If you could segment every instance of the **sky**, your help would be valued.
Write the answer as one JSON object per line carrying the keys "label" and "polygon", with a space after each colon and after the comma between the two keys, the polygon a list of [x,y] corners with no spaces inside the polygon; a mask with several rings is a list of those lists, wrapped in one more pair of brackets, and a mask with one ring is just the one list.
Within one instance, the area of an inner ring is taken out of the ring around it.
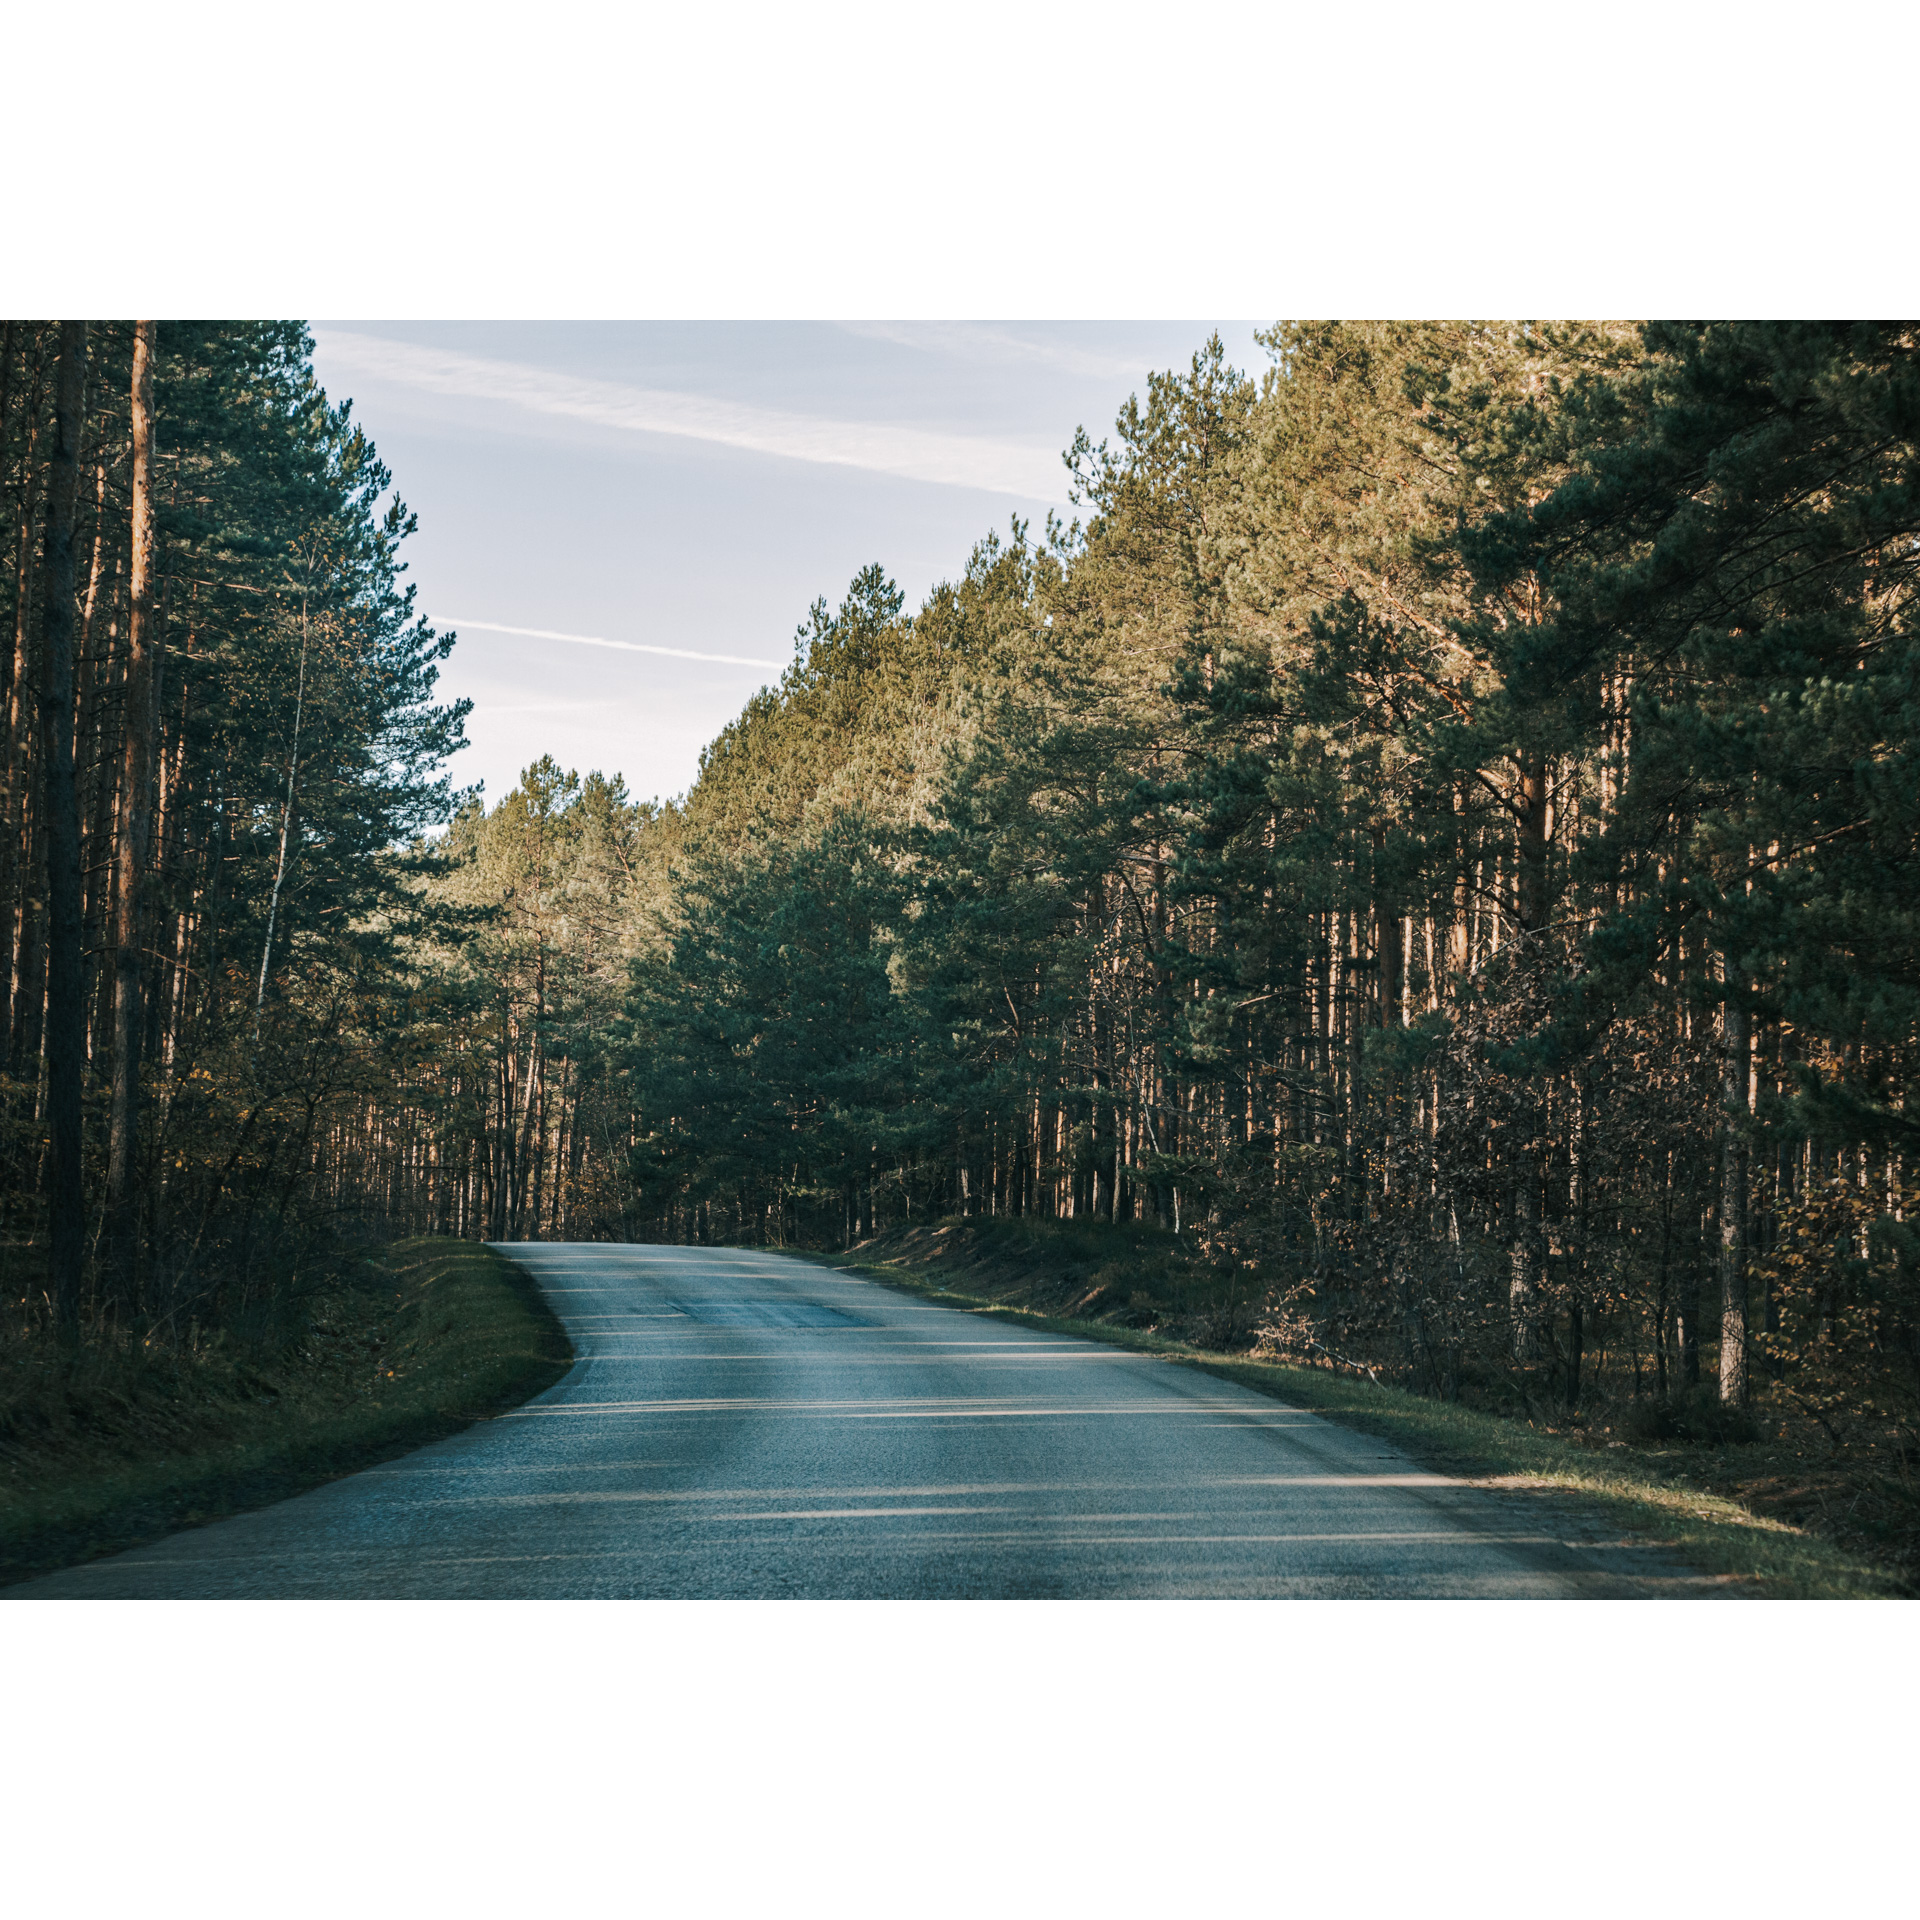
{"label": "sky", "polygon": [[855,572],[878,560],[916,606],[939,581],[959,577],[976,542],[1017,515],[1040,527],[1049,508],[1071,518],[1062,454],[1080,424],[1098,441],[1150,371],[1184,366],[1217,326],[1233,363],[1256,374],[1268,364],[1251,322],[1070,323],[313,322],[316,372],[332,399],[349,398],[420,525],[403,550],[422,613],[459,636],[439,693],[475,703],[452,775],[496,803],[544,752],[575,771],[621,775],[634,798],[671,798],[693,782],[701,749],[792,658],[794,633],[817,597],[837,606]]}

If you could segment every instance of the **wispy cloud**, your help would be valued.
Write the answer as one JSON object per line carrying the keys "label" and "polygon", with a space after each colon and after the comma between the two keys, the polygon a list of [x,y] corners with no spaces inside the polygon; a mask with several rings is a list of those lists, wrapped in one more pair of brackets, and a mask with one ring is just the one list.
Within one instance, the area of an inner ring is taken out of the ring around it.
{"label": "wispy cloud", "polygon": [[1136,358],[1103,352],[1063,340],[1031,337],[997,325],[957,322],[846,322],[842,329],[854,335],[977,363],[1002,364],[1036,364],[1070,374],[1106,380],[1142,382],[1149,368]]}
{"label": "wispy cloud", "polygon": [[1056,450],[891,423],[833,420],[689,394],[588,379],[340,328],[316,328],[314,334],[332,373],[390,382],[420,390],[635,432],[675,436],[818,464],[846,466],[912,479],[1049,502],[1065,500],[1067,482]]}
{"label": "wispy cloud", "polygon": [[787,663],[746,657],[725,655],[547,630],[532,629],[446,614],[432,616],[437,624],[450,629],[467,628],[516,636],[558,641],[642,654],[716,664],[723,664],[781,671]]}

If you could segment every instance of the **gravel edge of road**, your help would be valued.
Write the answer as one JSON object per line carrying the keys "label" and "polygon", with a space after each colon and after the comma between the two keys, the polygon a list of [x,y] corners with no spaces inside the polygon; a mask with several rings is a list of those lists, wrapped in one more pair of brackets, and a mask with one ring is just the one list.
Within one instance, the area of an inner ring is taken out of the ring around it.
{"label": "gravel edge of road", "polygon": [[1571,1503],[1582,1521],[1661,1548],[1745,1596],[1776,1599],[1861,1599],[1914,1597],[1892,1576],[1819,1537],[1753,1513],[1732,1500],[1700,1488],[1635,1476],[1588,1450],[1483,1413],[1385,1387],[1270,1362],[1224,1356],[1141,1331],[1052,1316],[936,1284],[901,1267],[801,1252],[798,1257],[875,1281],[933,1304],[987,1317],[1007,1318],[1041,1331],[1118,1347],[1200,1370],[1388,1441],[1424,1466],[1477,1486]]}

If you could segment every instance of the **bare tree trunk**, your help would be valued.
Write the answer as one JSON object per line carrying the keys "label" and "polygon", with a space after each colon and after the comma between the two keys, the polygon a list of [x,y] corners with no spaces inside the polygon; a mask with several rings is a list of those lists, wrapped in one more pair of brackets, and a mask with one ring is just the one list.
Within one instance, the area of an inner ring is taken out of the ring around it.
{"label": "bare tree trunk", "polygon": [[1549,919],[1549,794],[1547,766],[1543,758],[1534,755],[1522,768],[1519,780],[1517,824],[1517,870],[1516,882],[1518,915],[1522,929],[1528,933],[1544,930]]}
{"label": "bare tree trunk", "polygon": [[[47,902],[44,891],[47,855],[44,795],[30,771],[22,797],[25,831],[21,849],[20,932],[14,977],[15,1020],[9,1070],[36,1089],[32,1111],[37,1119],[43,1116],[38,1096],[41,1076],[46,975]],[[40,766],[38,749],[29,743],[28,769]]]}
{"label": "bare tree trunk", "polygon": [[1381,997],[1380,1026],[1390,1029],[1405,1024],[1407,922],[1389,908],[1381,907],[1378,912],[1378,950]]}
{"label": "bare tree trunk", "polygon": [[62,322],[46,537],[40,730],[47,842],[49,919],[46,1044],[50,1133],[49,1202],[52,1289],[59,1336],[67,1344],[77,1344],[86,1231],[82,1175],[82,1102],[85,1044],[85,1000],[82,950],[79,822],[73,763],[76,600],[75,514],[87,371],[88,323]]}
{"label": "bare tree trunk", "polygon": [[1456,785],[1452,798],[1457,834],[1451,915],[1447,923],[1445,942],[1445,964],[1448,974],[1455,976],[1454,991],[1458,988],[1457,977],[1467,972],[1471,959],[1472,862],[1470,858],[1465,825],[1466,801],[1464,787]]}
{"label": "bare tree trunk", "polygon": [[301,606],[301,636],[295,716],[275,875],[271,892],[257,988],[253,1043],[258,1047],[279,903],[287,870],[291,820],[300,762],[300,742],[304,711],[304,697],[309,645],[309,599],[312,566],[309,558],[307,587],[303,588]]}
{"label": "bare tree trunk", "polygon": [[123,738],[112,938],[115,980],[106,1221],[107,1261],[120,1300],[130,1311],[138,1301],[134,1171],[138,1148],[140,1060],[144,1029],[139,924],[140,889],[148,861],[157,721],[154,607],[153,440],[152,380],[156,322],[142,321],[135,324],[132,384],[131,557],[128,650],[123,687]]}
{"label": "bare tree trunk", "polygon": [[0,892],[5,899],[7,952],[0,960],[6,974],[7,998],[6,1063],[17,1073],[20,1065],[19,1028],[22,995],[20,973],[21,950],[28,936],[31,866],[26,797],[21,778],[21,753],[30,660],[30,621],[35,582],[32,561],[36,512],[34,458],[38,442],[41,371],[37,364],[28,399],[27,435],[21,470],[14,629],[6,707],[4,820],[0,822]]}
{"label": "bare tree trunk", "polygon": [[1108,1063],[1110,1042],[1109,1019],[1096,994],[1090,1007],[1091,1070],[1090,1074],[1091,1098],[1090,1127],[1092,1157],[1092,1210],[1094,1218],[1112,1221],[1116,1216],[1117,1192],[1114,1112]]}
{"label": "bare tree trunk", "polygon": [[1509,1306],[1511,1349],[1515,1361],[1524,1364],[1536,1358],[1538,1347],[1537,1319],[1540,1282],[1544,1265],[1542,1225],[1538,1173],[1533,1152],[1523,1154],[1515,1185],[1515,1220],[1510,1252]]}
{"label": "bare tree trunk", "polygon": [[[1515,1229],[1510,1252],[1510,1309],[1513,1356],[1523,1364],[1538,1355],[1537,1303],[1545,1265],[1541,1193],[1544,1141],[1528,1147],[1521,1156],[1515,1192]],[[1522,937],[1544,930],[1548,919],[1548,870],[1549,836],[1547,768],[1543,757],[1531,756],[1521,769],[1517,783],[1515,905]],[[1529,1129],[1537,1136],[1541,1131],[1536,1121]]]}
{"label": "bare tree trunk", "polygon": [[1564,1400],[1569,1413],[1578,1408],[1581,1390],[1586,1326],[1583,1295],[1586,1279],[1588,1244],[1587,1230],[1589,1102],[1587,1081],[1577,1074],[1572,1087],[1574,1107],[1570,1132],[1567,1218],[1577,1255],[1570,1302]]}
{"label": "bare tree trunk", "polygon": [[531,1190],[527,1213],[529,1225],[526,1237],[536,1241],[540,1239],[547,1156],[547,1122],[546,1061],[543,1048],[537,1054],[529,1095],[526,1138],[529,1147]]}
{"label": "bare tree trunk", "polygon": [[1730,962],[1725,969],[1726,986],[1723,1007],[1723,1061],[1719,1259],[1721,1298],[1719,1397],[1724,1404],[1743,1404],[1747,1395],[1748,1144],[1745,1133],[1749,1086],[1749,1016],[1739,997],[1742,983]]}
{"label": "bare tree trunk", "polygon": [[[102,784],[95,738],[100,716],[100,648],[95,644],[96,617],[100,603],[105,553],[107,460],[103,451],[95,462],[95,499],[87,589],[81,613],[76,658],[75,780],[81,820],[83,951],[96,951],[100,943],[94,914],[99,898],[97,794]],[[87,1013],[90,1060],[101,1032],[91,999]]]}

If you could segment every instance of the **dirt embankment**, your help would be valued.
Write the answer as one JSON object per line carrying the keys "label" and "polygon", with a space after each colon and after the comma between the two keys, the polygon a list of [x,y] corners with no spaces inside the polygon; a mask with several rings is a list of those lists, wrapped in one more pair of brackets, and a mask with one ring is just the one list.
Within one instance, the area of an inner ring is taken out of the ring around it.
{"label": "dirt embankment", "polygon": [[1253,1345],[1259,1300],[1258,1285],[1207,1260],[1191,1244],[1161,1228],[1091,1222],[1030,1221],[1014,1218],[974,1218],[898,1227],[859,1244],[837,1259],[897,1270],[939,1287],[950,1285],[995,1304],[1056,1318],[1158,1333],[1175,1340],[1216,1351],[1242,1351]]}
{"label": "dirt embankment", "polygon": [[402,1243],[310,1302],[300,1335],[274,1350],[249,1349],[225,1340],[191,1342],[179,1352],[92,1346],[73,1356],[24,1340],[0,1354],[0,1585],[130,1547],[176,1530],[285,1498],[451,1433],[547,1388],[571,1365],[571,1348],[534,1284],[515,1264],[476,1244],[424,1239]]}

